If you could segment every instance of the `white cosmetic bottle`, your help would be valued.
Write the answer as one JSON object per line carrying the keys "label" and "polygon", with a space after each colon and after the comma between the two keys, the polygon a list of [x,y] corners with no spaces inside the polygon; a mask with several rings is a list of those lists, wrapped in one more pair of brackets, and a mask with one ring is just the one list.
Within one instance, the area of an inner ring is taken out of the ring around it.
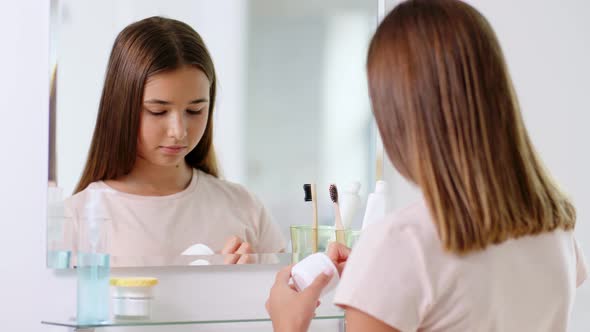
{"label": "white cosmetic bottle", "polygon": [[387,183],[380,180],[376,182],[375,191],[374,193],[369,194],[365,213],[362,224],[362,228],[363,230],[368,226],[382,221],[386,213],[387,199]]}
{"label": "white cosmetic bottle", "polygon": [[358,210],[361,205],[361,199],[359,193],[361,185],[356,181],[345,187],[341,194],[340,203],[342,218],[343,225],[345,229],[350,229],[352,224],[355,219]]}
{"label": "white cosmetic bottle", "polygon": [[329,283],[321,292],[322,295],[336,288],[339,280],[338,272],[336,267],[329,257],[323,253],[316,253],[306,257],[291,268],[291,276],[296,289],[300,292],[312,284],[315,279],[322,273],[327,270],[332,270],[332,277]]}
{"label": "white cosmetic bottle", "polygon": [[[200,243],[198,243],[191,246],[184,251],[181,255],[192,256],[202,256],[213,255],[215,254],[213,250],[209,247],[204,244]],[[189,265],[210,265],[210,262],[208,260],[201,257],[201,258],[195,260],[190,263]]]}

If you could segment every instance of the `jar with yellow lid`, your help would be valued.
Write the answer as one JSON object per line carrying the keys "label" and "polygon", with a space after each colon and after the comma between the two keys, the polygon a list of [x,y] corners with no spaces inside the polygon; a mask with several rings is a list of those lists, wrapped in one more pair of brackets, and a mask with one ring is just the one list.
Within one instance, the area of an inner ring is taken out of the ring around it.
{"label": "jar with yellow lid", "polygon": [[154,300],[154,287],[158,282],[158,278],[136,277],[127,277],[123,278],[111,278],[110,283],[112,287],[112,311],[116,319],[149,319],[151,316],[152,301]]}

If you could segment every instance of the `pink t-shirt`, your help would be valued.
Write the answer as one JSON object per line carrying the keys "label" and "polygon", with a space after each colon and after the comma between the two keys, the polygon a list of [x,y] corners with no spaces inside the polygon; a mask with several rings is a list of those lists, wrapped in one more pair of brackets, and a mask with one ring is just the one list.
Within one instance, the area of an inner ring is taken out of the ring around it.
{"label": "pink t-shirt", "polygon": [[573,304],[576,289],[587,277],[587,270],[582,253],[575,240],[573,233],[559,230],[535,236],[524,237],[489,247],[485,250],[460,257],[444,251],[425,203],[421,201],[387,217],[384,222],[369,227],[362,235],[352,252],[344,271],[334,299],[335,304],[349,306],[366,313],[401,331],[483,331],[520,332],[524,331],[547,332],[566,331]]}
{"label": "pink t-shirt", "polygon": [[[186,189],[175,194],[163,196],[143,196],[125,193],[113,189],[102,181],[91,183],[88,188],[66,200],[66,214],[74,216],[77,210],[78,215],[83,211],[88,198],[88,191],[92,189],[104,189],[103,206],[108,213],[111,219],[108,225],[108,251],[111,255],[111,265],[116,266],[153,264],[162,265],[175,264],[184,251],[195,244],[204,244],[216,253],[220,252],[228,239],[232,236],[237,236],[251,245],[255,253],[277,253],[285,249],[285,241],[277,224],[273,222],[267,210],[257,198],[242,186],[216,178],[199,170],[194,170],[192,180]],[[75,222],[72,234],[67,236],[72,239],[74,252],[76,248],[77,228]]]}

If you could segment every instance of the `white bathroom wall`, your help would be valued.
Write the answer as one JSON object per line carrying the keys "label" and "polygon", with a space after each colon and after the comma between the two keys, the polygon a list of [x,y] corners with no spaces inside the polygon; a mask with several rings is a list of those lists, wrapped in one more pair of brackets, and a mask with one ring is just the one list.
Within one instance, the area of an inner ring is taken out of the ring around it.
{"label": "white bathroom wall", "polygon": [[[590,131],[587,127],[590,122],[590,78],[590,21],[588,17],[590,2],[579,0],[562,0],[558,1],[544,0],[469,0],[491,23],[497,34],[504,51],[520,102],[527,127],[540,156],[557,181],[575,202],[578,216],[576,235],[588,261],[590,257],[590,154],[588,147],[590,140]],[[581,332],[590,330],[590,281],[578,290],[572,321],[571,332]],[[399,208],[417,198],[417,191],[403,180],[388,163],[384,169],[385,178],[392,182],[393,195],[390,204],[392,208]],[[388,1],[389,8],[400,1]]]}
{"label": "white bathroom wall", "polygon": [[43,308],[51,305],[52,299],[46,298],[46,288],[49,284],[50,272],[44,268],[45,234],[43,203],[45,194],[44,187],[47,177],[47,149],[48,59],[48,2],[41,0],[25,0],[18,2],[2,2],[0,9],[3,18],[0,22],[0,32],[3,42],[0,60],[2,71],[0,78],[0,100],[2,100],[0,138],[3,147],[0,162],[0,212],[0,249],[2,260],[0,267],[0,331],[40,331],[39,322]]}

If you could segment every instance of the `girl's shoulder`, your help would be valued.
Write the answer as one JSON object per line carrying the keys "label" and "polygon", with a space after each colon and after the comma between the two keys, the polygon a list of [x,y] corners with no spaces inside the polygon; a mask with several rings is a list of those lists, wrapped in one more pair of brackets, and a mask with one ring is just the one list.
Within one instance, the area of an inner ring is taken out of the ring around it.
{"label": "girl's shoulder", "polygon": [[380,222],[369,226],[362,233],[353,250],[353,256],[362,261],[377,253],[386,261],[397,262],[405,262],[409,270],[414,271],[421,270],[435,262],[437,267],[439,263],[455,259],[445,251],[438,235],[436,227],[425,202],[421,200],[389,214]]}
{"label": "girl's shoulder", "polygon": [[411,233],[415,235],[415,239],[428,243],[436,242],[438,239],[436,228],[426,204],[424,200],[421,199],[401,209],[392,212],[385,216],[382,221],[370,226],[364,232],[366,237],[377,238],[386,237],[382,240],[388,241],[390,237],[397,237],[401,233]]}

